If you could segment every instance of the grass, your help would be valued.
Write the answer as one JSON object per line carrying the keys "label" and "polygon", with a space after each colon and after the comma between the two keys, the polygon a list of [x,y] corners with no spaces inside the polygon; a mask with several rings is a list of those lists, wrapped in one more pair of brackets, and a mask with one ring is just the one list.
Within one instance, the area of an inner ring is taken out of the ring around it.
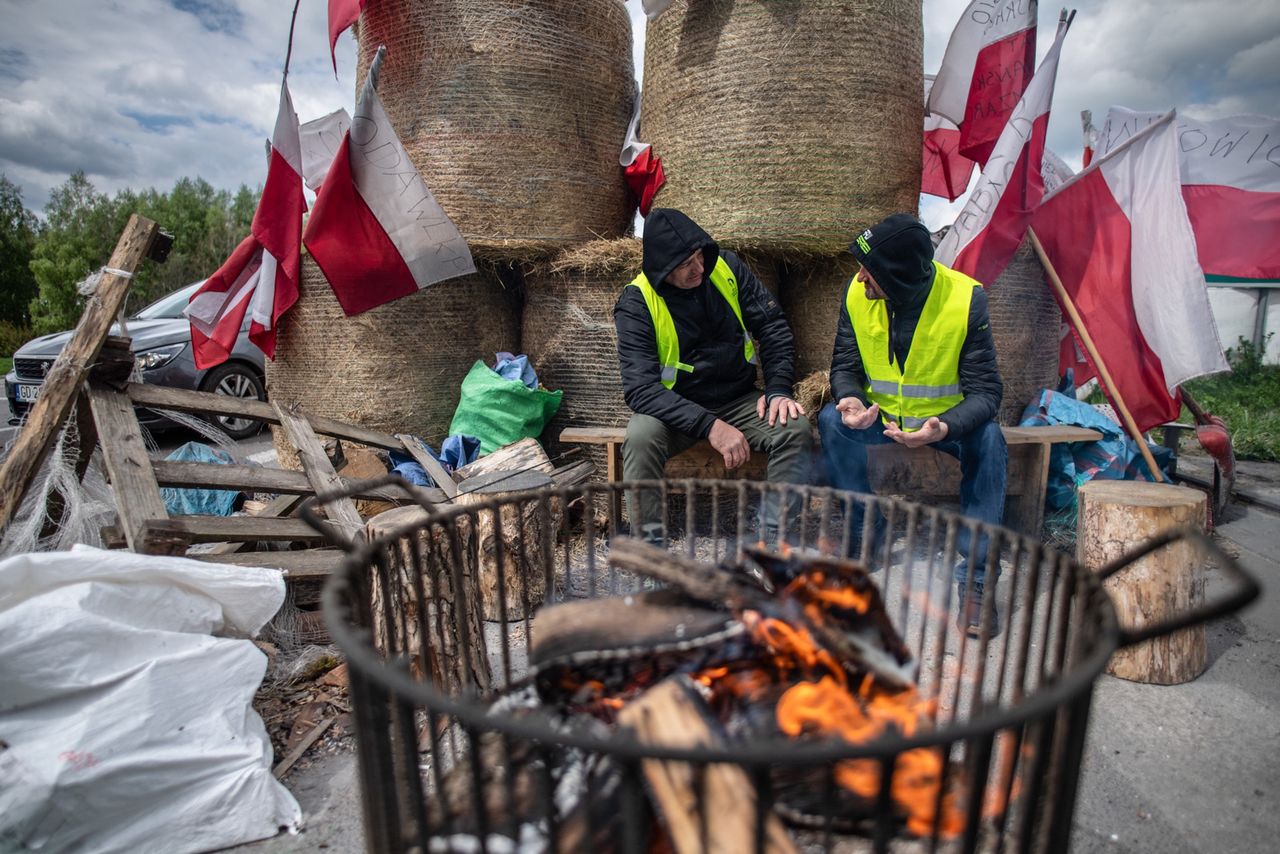
{"label": "grass", "polygon": [[0,358],[0,374],[6,374],[12,369],[13,363],[13,359],[10,357]]}
{"label": "grass", "polygon": [[[1236,347],[1226,350],[1232,371],[1191,381],[1185,386],[1203,410],[1224,419],[1231,434],[1236,459],[1280,462],[1280,365],[1264,365],[1262,361],[1263,351],[1242,338]],[[1095,388],[1086,400],[1090,403],[1107,402],[1101,391]],[[1184,405],[1179,421],[1194,425],[1194,418]],[[1188,441],[1195,445],[1195,438],[1184,437],[1181,445],[1186,449]]]}
{"label": "grass", "polygon": [[[1280,462],[1280,365],[1263,365],[1261,352],[1250,343],[1242,339],[1238,347],[1226,351],[1233,370],[1229,373],[1193,380],[1185,385],[1203,409],[1222,418],[1228,425],[1237,459]],[[1183,421],[1192,423],[1191,415],[1184,408]]]}

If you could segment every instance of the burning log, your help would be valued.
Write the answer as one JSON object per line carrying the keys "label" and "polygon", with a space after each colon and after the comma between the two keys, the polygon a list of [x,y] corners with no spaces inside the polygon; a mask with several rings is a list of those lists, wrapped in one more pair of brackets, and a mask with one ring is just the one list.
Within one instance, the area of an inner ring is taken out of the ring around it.
{"label": "burning log", "polygon": [[[645,760],[641,764],[654,804],[677,854],[710,851],[736,852],[754,850],[758,806],[756,789],[740,766],[717,763],[699,769],[685,762]],[[725,746],[725,741],[693,682],[683,677],[673,677],[652,688],[622,709],[618,722],[632,730],[643,744],[668,747]],[[771,812],[765,817],[764,850],[773,854],[786,854],[798,851],[778,817]]]}

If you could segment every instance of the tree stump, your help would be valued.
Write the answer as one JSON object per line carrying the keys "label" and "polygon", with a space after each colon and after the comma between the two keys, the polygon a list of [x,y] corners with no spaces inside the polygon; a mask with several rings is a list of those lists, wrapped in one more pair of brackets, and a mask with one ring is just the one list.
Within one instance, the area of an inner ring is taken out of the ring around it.
{"label": "tree stump", "polygon": [[[538,501],[505,505],[498,510],[490,509],[477,511],[472,546],[484,620],[501,621],[504,601],[506,621],[523,619],[544,602],[546,594],[546,571],[542,551],[544,539],[553,529],[555,511],[548,504],[546,513]],[[553,482],[548,475],[535,471],[494,471],[464,480],[455,503],[464,507],[521,492],[550,487]]]}
{"label": "tree stump", "polygon": [[[417,679],[427,679],[451,693],[464,689],[489,690],[491,680],[484,633],[478,608],[456,608],[453,554],[449,535],[444,527],[424,525],[428,513],[419,506],[405,506],[379,514],[365,525],[370,540],[407,526],[417,529],[390,542],[387,584],[376,568],[369,568],[369,598],[374,646],[384,654],[405,653],[409,658],[411,675]],[[475,601],[478,595],[474,573],[468,572],[466,557],[461,575],[468,601]],[[469,530],[467,519],[459,519],[459,551],[466,555]]]}
{"label": "tree stump", "polygon": [[[1206,495],[1196,490],[1162,484],[1127,481],[1093,481],[1080,487],[1077,546],[1080,564],[1094,571],[1169,529],[1193,526],[1203,532],[1206,522]],[[1121,627],[1137,629],[1186,612],[1203,604],[1205,580],[1203,560],[1192,543],[1176,542],[1136,562],[1103,583],[1113,602]],[[1204,625],[1197,625],[1117,651],[1108,664],[1107,673],[1132,681],[1159,684],[1179,684],[1196,678],[1208,664]]]}

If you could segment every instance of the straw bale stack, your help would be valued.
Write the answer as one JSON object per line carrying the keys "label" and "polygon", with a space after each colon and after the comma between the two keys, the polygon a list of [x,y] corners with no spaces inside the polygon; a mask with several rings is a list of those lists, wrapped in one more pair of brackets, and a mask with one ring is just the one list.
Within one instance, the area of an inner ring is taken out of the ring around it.
{"label": "straw bale stack", "polygon": [[737,0],[731,3],[676,0],[667,12],[648,24],[640,137],[651,144],[664,165],[666,185],[656,197],[658,206],[680,208],[726,244],[784,255],[833,255],[845,248],[853,232],[892,213],[916,210],[920,185],[922,118],[922,17],[920,0],[810,0],[786,4],[775,0]]}
{"label": "straw bale stack", "polygon": [[569,243],[627,233],[633,208],[617,159],[635,101],[631,32],[627,10],[618,0],[469,0],[465,4],[435,0],[385,0],[368,6],[357,25],[359,86],[380,43],[388,47],[379,82],[379,96],[414,165],[479,258],[522,260],[545,256]]}
{"label": "straw bale stack", "polygon": [[784,266],[780,302],[792,331],[796,347],[796,377],[804,377],[815,371],[826,371],[830,369],[838,319],[843,307],[847,287],[857,269],[857,264],[848,253],[838,256],[803,262],[790,262]]}
{"label": "straw bale stack", "polygon": [[[267,363],[268,397],[275,401],[300,404],[305,413],[333,417],[388,433],[405,432],[421,436],[437,447],[444,436],[459,399],[460,383],[477,358],[491,363],[495,352],[519,346],[519,314],[514,292],[504,288],[493,266],[481,265],[478,274],[448,280],[353,317],[346,317],[317,264],[304,253],[299,300],[280,329],[275,360]],[[283,465],[294,467],[295,458],[277,431],[275,444]]]}
{"label": "straw bale stack", "polygon": [[1053,388],[1058,382],[1059,351],[1061,312],[1052,294],[1045,271],[1029,241],[1024,239],[1010,264],[998,278],[986,288],[992,329],[1004,391],[999,420],[1002,425],[1016,425],[1027,405],[1045,388]]}
{"label": "straw bale stack", "polygon": [[[544,443],[553,457],[570,449],[558,443],[559,432],[567,427],[625,426],[631,414],[624,401],[618,360],[613,308],[623,288],[640,270],[641,243],[635,239],[593,241],[565,252],[527,271],[521,345],[546,387],[565,391],[561,406],[544,433]],[[607,469],[602,447],[586,445],[583,450],[596,466],[596,479],[602,479]]]}

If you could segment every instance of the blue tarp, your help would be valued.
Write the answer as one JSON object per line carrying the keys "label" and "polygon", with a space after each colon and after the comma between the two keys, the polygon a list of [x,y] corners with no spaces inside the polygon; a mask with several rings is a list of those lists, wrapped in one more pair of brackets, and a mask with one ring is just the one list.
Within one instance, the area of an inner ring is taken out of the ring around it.
{"label": "blue tarp", "polygon": [[526,387],[537,390],[539,383],[535,370],[529,363],[527,355],[521,354],[517,356],[507,352],[500,352],[495,355],[495,364],[494,371],[504,379],[521,381]]}
{"label": "blue tarp", "polygon": [[[421,439],[414,438],[431,456],[439,461],[447,471],[451,472],[479,458],[480,440],[471,436],[457,435],[448,437],[444,442],[439,455]],[[392,450],[389,454],[392,465],[392,473],[399,474],[412,484],[420,486],[436,486],[435,482],[427,473],[409,454]]]}
{"label": "blue tarp", "polygon": [[[181,488],[161,488],[161,494],[169,515],[207,515],[228,516],[233,513],[241,492],[237,490],[220,490]],[[236,464],[236,460],[228,453],[194,441],[183,445],[171,453],[166,459],[172,461],[183,461],[225,464]]]}
{"label": "blue tarp", "polygon": [[[1052,512],[1070,507],[1075,503],[1077,487],[1093,479],[1153,480],[1136,442],[1127,436],[1123,428],[1089,404],[1076,399],[1072,391],[1055,391],[1044,389],[1037,401],[1027,407],[1020,422],[1020,426],[1068,425],[1097,430],[1104,438],[1091,442],[1060,443],[1052,445],[1046,499],[1047,509]],[[1172,457],[1170,449],[1149,445],[1158,466],[1166,470]]]}

